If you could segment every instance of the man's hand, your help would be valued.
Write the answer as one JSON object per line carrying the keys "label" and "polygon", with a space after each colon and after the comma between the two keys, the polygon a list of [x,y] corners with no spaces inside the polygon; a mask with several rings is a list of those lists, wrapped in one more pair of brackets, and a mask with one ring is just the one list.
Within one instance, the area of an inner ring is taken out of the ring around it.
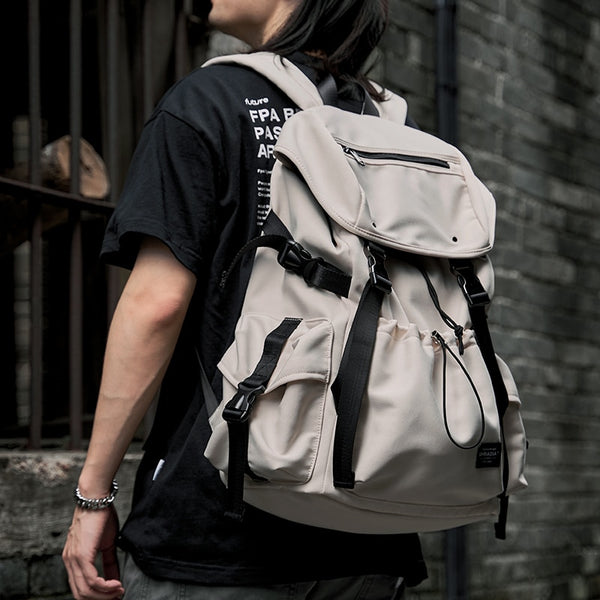
{"label": "man's hand", "polygon": [[[111,600],[121,597],[124,592],[119,576],[115,542],[119,527],[117,515],[113,507],[106,509],[91,511],[76,507],[63,552],[62,557],[68,573],[70,587],[76,600]],[[95,561],[99,552],[102,558],[104,577],[100,576],[95,566]]]}

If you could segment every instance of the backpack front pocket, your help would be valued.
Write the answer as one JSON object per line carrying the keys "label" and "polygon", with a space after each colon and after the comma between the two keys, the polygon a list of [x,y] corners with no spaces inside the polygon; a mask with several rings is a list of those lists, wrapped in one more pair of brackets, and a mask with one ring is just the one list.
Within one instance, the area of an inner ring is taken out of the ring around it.
{"label": "backpack front pocket", "polygon": [[[333,328],[331,322],[325,319],[302,320],[283,346],[276,365],[263,393],[257,396],[249,418],[248,466],[253,475],[271,482],[305,483],[312,475],[320,441],[326,394],[331,372],[331,357],[333,338]],[[210,419],[213,433],[204,453],[214,465],[225,474],[228,469],[228,427],[223,418],[223,409],[236,394],[238,387],[253,371],[261,360],[265,338],[280,324],[279,320],[265,315],[247,314],[241,319],[236,330],[235,340],[218,365],[223,377],[223,401]]]}
{"label": "backpack front pocket", "polygon": [[[454,337],[419,332],[416,327],[403,328],[394,323],[380,320],[373,358],[380,377],[370,379],[362,406],[355,448],[356,485],[350,494],[387,503],[420,504],[434,506],[459,506],[468,503],[484,502],[502,492],[501,437],[499,422],[492,386],[484,363],[471,331],[464,331],[464,352],[461,356]],[[494,452],[494,459],[482,466],[480,457]]]}

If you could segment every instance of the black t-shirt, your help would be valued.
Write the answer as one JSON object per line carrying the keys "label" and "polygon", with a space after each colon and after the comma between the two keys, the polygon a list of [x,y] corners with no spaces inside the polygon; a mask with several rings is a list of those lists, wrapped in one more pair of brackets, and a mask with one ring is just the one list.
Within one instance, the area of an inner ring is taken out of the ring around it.
{"label": "black t-shirt", "polygon": [[409,584],[417,584],[427,575],[417,535],[359,535],[314,528],[286,521],[249,507],[241,524],[224,516],[225,488],[216,471],[203,455],[210,431],[203,401],[195,348],[199,351],[209,378],[219,392],[216,364],[232,340],[235,323],[240,310],[251,259],[245,260],[224,289],[219,286],[220,278],[244,243],[257,235],[269,205],[269,177],[274,162],[273,148],[282,125],[298,108],[267,80],[247,68],[230,65],[215,65],[195,71],[169,90],[144,128],[119,204],[107,229],[101,256],[108,262],[130,268],[134,263],[141,235],[162,239],[181,263],[197,275],[197,287],[175,352],[162,386],[155,422],[137,475],[132,509],[119,538],[120,546],[131,553],[141,569],[152,577],[219,585],[267,584],[377,573],[404,576]]}

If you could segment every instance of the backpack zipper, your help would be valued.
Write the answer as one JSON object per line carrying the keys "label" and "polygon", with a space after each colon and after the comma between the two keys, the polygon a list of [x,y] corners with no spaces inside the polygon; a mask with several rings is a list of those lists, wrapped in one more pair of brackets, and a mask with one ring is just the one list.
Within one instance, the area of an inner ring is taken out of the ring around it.
{"label": "backpack zipper", "polygon": [[442,159],[432,157],[424,156],[409,155],[400,153],[382,152],[378,152],[359,150],[340,144],[345,154],[351,157],[361,166],[367,166],[363,159],[388,160],[395,160],[405,162],[435,166],[443,168],[450,169],[450,163]]}

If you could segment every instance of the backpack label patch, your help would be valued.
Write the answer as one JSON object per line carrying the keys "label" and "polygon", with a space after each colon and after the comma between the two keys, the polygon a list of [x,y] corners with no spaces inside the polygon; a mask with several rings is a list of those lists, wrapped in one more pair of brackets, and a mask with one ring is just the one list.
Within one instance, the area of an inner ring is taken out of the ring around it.
{"label": "backpack label patch", "polygon": [[478,450],[476,464],[476,469],[487,468],[496,468],[500,467],[502,450],[500,443],[485,443],[480,446]]}

